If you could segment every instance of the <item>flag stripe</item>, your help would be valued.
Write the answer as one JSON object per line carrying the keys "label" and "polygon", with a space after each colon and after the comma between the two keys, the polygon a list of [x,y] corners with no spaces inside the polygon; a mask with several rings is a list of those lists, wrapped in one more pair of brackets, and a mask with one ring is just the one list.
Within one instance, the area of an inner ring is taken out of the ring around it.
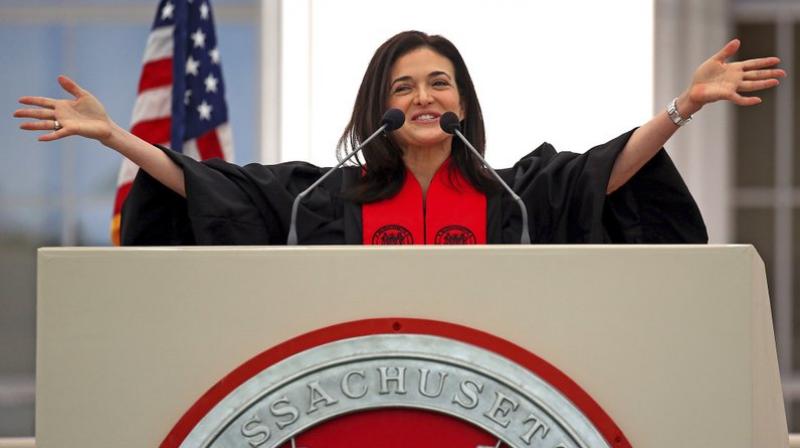
{"label": "flag stripe", "polygon": [[233,160],[234,155],[233,150],[233,139],[231,130],[230,126],[226,122],[217,128],[217,135],[221,145],[223,154],[225,160]]}
{"label": "flag stripe", "polygon": [[128,182],[123,184],[118,187],[117,193],[115,198],[114,207],[113,211],[115,215],[120,213],[123,204],[132,186],[132,182]]}
{"label": "flag stripe", "polygon": [[184,142],[183,150],[183,154],[187,156],[196,160],[201,160],[200,154],[199,154],[197,146],[196,139],[192,139]]}
{"label": "flag stripe", "polygon": [[153,61],[172,57],[174,48],[173,36],[174,26],[164,26],[152,30],[150,35],[149,35],[143,59],[143,63],[146,64]]}
{"label": "flag stripe", "polygon": [[139,122],[132,127],[131,132],[135,135],[148,142],[160,142],[169,141],[170,139],[171,118],[169,117],[157,119]]}
{"label": "flag stripe", "polygon": [[171,85],[173,80],[172,69],[172,58],[166,58],[149,62],[144,65],[138,89],[138,92],[141,93],[149,89]]}
{"label": "flag stripe", "polygon": [[117,185],[122,185],[129,182],[132,182],[138,172],[139,167],[132,162],[128,158],[123,158],[123,160],[117,181]]}
{"label": "flag stripe", "polygon": [[218,139],[216,129],[212,129],[197,139],[197,146],[202,160],[213,158],[223,158],[222,148]]}
{"label": "flag stripe", "polygon": [[143,92],[137,97],[132,116],[131,123],[133,125],[137,124],[138,122],[152,120],[159,118],[166,118],[170,116],[171,108],[172,88],[171,84],[163,87],[151,89]]}

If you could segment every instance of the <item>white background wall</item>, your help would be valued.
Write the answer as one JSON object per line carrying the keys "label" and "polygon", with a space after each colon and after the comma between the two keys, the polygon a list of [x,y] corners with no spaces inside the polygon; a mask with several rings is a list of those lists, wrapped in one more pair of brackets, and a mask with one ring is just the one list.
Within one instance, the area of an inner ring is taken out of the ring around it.
{"label": "white background wall", "polygon": [[[263,105],[267,129],[278,129],[280,134],[263,132],[264,161],[307,160],[320,165],[335,164],[335,145],[350,116],[356,93],[369,60],[378,46],[397,32],[413,29],[446,36],[460,49],[471,73],[482,104],[487,130],[487,153],[490,164],[507,167],[544,141],[552,142],[557,149],[582,152],[650,119],[653,108],[653,2],[640,0],[542,2],[459,0],[408,0],[401,2],[295,0],[280,2],[280,72],[269,74],[270,68],[265,64],[266,78],[277,76],[276,91],[265,90]],[[273,31],[265,30],[264,36],[276,36]]]}

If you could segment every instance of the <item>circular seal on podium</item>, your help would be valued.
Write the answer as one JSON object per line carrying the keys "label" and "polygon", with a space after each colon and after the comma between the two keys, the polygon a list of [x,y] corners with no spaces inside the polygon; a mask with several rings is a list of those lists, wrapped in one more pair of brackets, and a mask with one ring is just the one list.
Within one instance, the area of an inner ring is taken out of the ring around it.
{"label": "circular seal on podium", "polygon": [[187,411],[160,445],[164,448],[190,447],[305,448],[350,448],[437,447],[460,448],[539,447],[560,448],[631,447],[624,434],[596,402],[572,380],[545,360],[510,342],[484,332],[452,323],[408,318],[384,318],[343,323],[304,334],[265,351],[243,364],[217,383]]}

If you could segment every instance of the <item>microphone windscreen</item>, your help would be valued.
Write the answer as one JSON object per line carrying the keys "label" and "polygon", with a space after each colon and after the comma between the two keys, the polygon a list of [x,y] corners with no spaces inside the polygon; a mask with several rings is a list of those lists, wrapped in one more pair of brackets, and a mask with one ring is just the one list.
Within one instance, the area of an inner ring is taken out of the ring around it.
{"label": "microphone windscreen", "polygon": [[447,112],[440,117],[440,125],[443,131],[449,134],[454,134],[460,125],[459,120],[456,114],[452,112]]}
{"label": "microphone windscreen", "polygon": [[398,109],[393,108],[386,111],[381,120],[381,125],[387,125],[387,128],[385,130],[390,132],[398,129],[403,126],[405,119],[404,113]]}

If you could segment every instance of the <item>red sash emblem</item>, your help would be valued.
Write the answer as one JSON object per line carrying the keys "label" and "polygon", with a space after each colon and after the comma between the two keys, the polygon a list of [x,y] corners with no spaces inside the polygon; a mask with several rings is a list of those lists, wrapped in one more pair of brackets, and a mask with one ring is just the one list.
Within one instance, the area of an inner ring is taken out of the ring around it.
{"label": "red sash emblem", "polygon": [[469,183],[457,169],[450,169],[449,158],[436,172],[428,189],[427,196],[423,201],[422,188],[412,173],[407,170],[403,186],[399,193],[390,199],[362,205],[363,244],[370,245],[443,244],[486,244],[486,197]]}

